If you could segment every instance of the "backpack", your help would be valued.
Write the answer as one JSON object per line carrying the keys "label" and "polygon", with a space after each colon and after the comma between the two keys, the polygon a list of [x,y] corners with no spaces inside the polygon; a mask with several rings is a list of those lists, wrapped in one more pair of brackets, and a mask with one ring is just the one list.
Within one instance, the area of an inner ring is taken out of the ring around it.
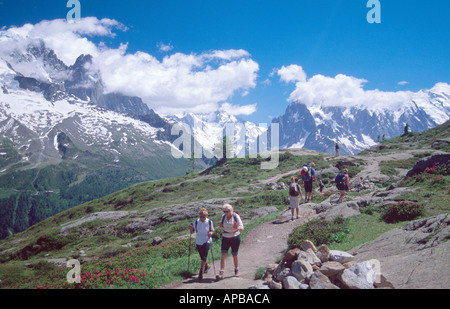
{"label": "backpack", "polygon": [[298,183],[297,185],[296,183],[294,188],[291,184],[289,191],[289,195],[292,196],[299,196],[300,192],[299,194],[299,188],[300,190]]}
{"label": "backpack", "polygon": [[[233,215],[233,217],[236,223],[237,221],[238,223],[237,216],[238,215],[240,214],[238,212],[234,212]],[[222,217],[221,224],[223,226],[226,216],[225,213]]]}
{"label": "backpack", "polygon": [[[209,219],[208,218],[209,222],[209,230],[211,233],[212,229],[212,221]],[[198,232],[197,227],[198,221],[201,219],[197,219],[195,222],[195,229],[196,233]]]}
{"label": "backpack", "polygon": [[340,173],[338,173],[335,178],[335,182],[337,187],[341,187],[346,185],[346,178],[344,174]]}
{"label": "backpack", "polygon": [[307,168],[307,171],[302,170],[301,175],[302,175],[302,179],[304,182],[311,181],[312,179],[311,170],[311,166],[310,168],[309,164],[306,164],[303,166]]}

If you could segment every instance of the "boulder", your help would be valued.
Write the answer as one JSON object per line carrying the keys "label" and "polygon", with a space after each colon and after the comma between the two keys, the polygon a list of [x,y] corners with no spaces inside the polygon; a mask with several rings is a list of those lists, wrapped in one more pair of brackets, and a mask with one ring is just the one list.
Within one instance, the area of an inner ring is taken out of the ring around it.
{"label": "boulder", "polygon": [[330,200],[327,200],[315,206],[314,208],[319,215],[319,218],[330,221],[339,216],[348,217],[361,214],[359,208],[358,203],[354,202],[344,202],[336,205],[331,203]]}
{"label": "boulder", "polygon": [[312,249],[312,250],[315,254],[317,251],[316,247],[315,246],[311,241],[307,240],[306,240],[302,243],[301,247],[302,246],[303,251],[308,251],[308,249]]}
{"label": "boulder", "polygon": [[450,288],[450,259],[448,258],[450,250],[450,243],[448,240],[450,215],[446,214],[416,220],[409,223],[404,227],[395,228],[383,234],[376,239],[350,250],[349,253],[353,254],[357,262],[361,262],[376,258],[379,261],[382,275],[380,280],[383,281],[383,276],[397,289],[446,289]]}
{"label": "boulder", "polygon": [[156,246],[157,245],[161,244],[163,240],[162,239],[161,237],[155,237],[153,240],[152,245]]}
{"label": "boulder", "polygon": [[308,263],[312,266],[316,266],[315,265],[319,267],[321,266],[321,261],[315,254],[308,251],[299,251],[298,258],[296,259],[301,260],[302,260]]}
{"label": "boulder", "polygon": [[342,264],[352,261],[354,258],[354,256],[346,252],[337,250],[330,250],[330,256],[329,260],[338,262]]}
{"label": "boulder", "polygon": [[339,287],[335,285],[331,282],[329,278],[319,271],[315,271],[312,275],[310,280],[309,285],[311,289],[339,289]]}
{"label": "boulder", "polygon": [[291,267],[292,262],[296,260],[298,258],[298,254],[299,256],[301,250],[297,248],[295,248],[290,250],[286,253],[286,254],[284,258],[284,262],[285,262],[287,267]]}
{"label": "boulder", "polygon": [[317,249],[316,256],[320,259],[322,263],[327,262],[329,259],[330,254],[330,250],[327,245],[323,244]]}
{"label": "boulder", "polygon": [[431,167],[435,164],[437,163],[442,164],[447,164],[448,167],[450,163],[450,154],[443,152],[438,152],[433,155],[428,157],[423,158],[417,161],[413,168],[406,174],[406,177],[410,177],[416,174],[418,174],[424,172],[427,167]]}
{"label": "boulder", "polygon": [[271,289],[282,289],[283,287],[282,283],[278,282],[274,280],[272,280],[271,282],[270,280],[269,287]]}
{"label": "boulder", "polygon": [[292,263],[291,271],[293,276],[299,281],[310,278],[313,272],[313,269],[311,265],[307,262],[303,260],[297,260]]}
{"label": "boulder", "polygon": [[338,279],[346,288],[353,289],[373,289],[374,287],[375,276],[375,272],[370,262],[369,261],[358,263],[348,269],[345,269],[339,277],[338,275]]}
{"label": "boulder", "polygon": [[333,261],[329,261],[331,262],[327,262],[323,263],[320,269],[320,272],[329,278],[332,279],[337,276],[341,274],[345,269],[345,268],[341,263]]}
{"label": "boulder", "polygon": [[283,288],[286,289],[300,289],[300,283],[295,277],[291,276],[288,276],[284,278],[283,283]]}

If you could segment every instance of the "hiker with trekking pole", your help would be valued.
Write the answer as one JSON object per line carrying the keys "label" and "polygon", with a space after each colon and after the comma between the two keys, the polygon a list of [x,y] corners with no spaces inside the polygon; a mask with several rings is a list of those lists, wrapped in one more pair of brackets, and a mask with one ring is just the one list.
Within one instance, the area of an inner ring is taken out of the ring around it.
{"label": "hiker with trekking pole", "polygon": [[[201,267],[199,271],[198,279],[201,280],[203,279],[203,274],[208,272],[210,267],[207,263],[207,258],[208,254],[212,241],[212,236],[214,232],[214,228],[212,220],[208,219],[208,211],[203,207],[199,212],[199,217],[194,223],[190,225],[191,236],[195,231],[196,235],[196,247],[201,259]],[[189,260],[190,258],[190,252],[189,254]]]}
{"label": "hiker with trekking pole", "polygon": [[225,204],[223,207],[224,214],[221,221],[220,225],[223,229],[221,249],[222,256],[221,257],[221,266],[219,274],[217,279],[222,280],[224,277],[224,272],[226,263],[226,259],[228,254],[229,249],[231,246],[231,251],[235,268],[235,276],[239,276],[239,269],[238,252],[241,240],[240,233],[244,230],[244,226],[240,217],[238,213],[233,211],[233,207],[229,204]]}

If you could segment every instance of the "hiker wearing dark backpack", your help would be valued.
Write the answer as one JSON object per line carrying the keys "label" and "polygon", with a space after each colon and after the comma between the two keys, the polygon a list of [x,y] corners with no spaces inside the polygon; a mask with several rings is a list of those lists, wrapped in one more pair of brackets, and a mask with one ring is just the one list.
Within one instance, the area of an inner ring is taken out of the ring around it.
{"label": "hiker wearing dark backpack", "polygon": [[303,201],[303,195],[301,191],[300,187],[298,184],[298,178],[297,178],[293,176],[291,178],[291,182],[289,191],[289,195],[291,214],[291,221],[295,220],[294,219],[294,209],[296,209],[296,219],[300,218],[299,217],[299,201],[300,197]]}
{"label": "hiker wearing dark backpack", "polygon": [[310,200],[312,196],[313,184],[313,179],[318,187],[318,182],[316,176],[316,172],[314,168],[315,167],[315,163],[310,163],[312,164],[305,164],[302,169],[301,173],[303,185],[304,185],[305,193],[305,201],[307,204]]}
{"label": "hiker wearing dark backpack", "polygon": [[340,192],[340,196],[338,200],[337,199],[337,203],[342,203],[344,196],[345,198],[346,193],[349,189],[349,179],[348,170],[346,169],[344,169],[343,173],[341,173],[337,175],[335,180],[336,182],[336,186]]}
{"label": "hiker wearing dark backpack", "polygon": [[208,219],[208,211],[203,207],[199,212],[199,217],[194,223],[190,225],[190,229],[191,233],[196,233],[196,246],[200,256],[201,260],[201,267],[199,271],[198,279],[203,279],[203,273],[207,273],[209,269],[209,265],[207,263],[207,257],[212,241],[212,237],[214,230],[213,224],[212,220]]}
{"label": "hiker wearing dark backpack", "polygon": [[229,204],[224,204],[223,209],[224,214],[222,217],[221,223],[220,225],[223,229],[221,249],[222,256],[221,257],[221,268],[219,274],[218,279],[224,279],[224,271],[226,264],[226,260],[230,246],[233,258],[235,270],[235,276],[239,276],[239,269],[238,252],[241,240],[240,234],[243,230],[244,226],[240,217],[238,213],[233,211],[233,207]]}

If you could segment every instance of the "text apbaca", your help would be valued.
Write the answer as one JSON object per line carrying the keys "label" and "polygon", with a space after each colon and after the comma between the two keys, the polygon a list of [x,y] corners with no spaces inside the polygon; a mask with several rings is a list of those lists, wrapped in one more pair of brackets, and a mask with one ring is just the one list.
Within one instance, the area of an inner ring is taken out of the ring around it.
{"label": "text apbaca", "polygon": [[226,294],[223,300],[223,303],[228,303],[232,304],[236,303],[243,304],[250,304],[248,303],[257,304],[270,304],[270,302],[269,298],[267,294],[254,294],[256,295],[248,294]]}

